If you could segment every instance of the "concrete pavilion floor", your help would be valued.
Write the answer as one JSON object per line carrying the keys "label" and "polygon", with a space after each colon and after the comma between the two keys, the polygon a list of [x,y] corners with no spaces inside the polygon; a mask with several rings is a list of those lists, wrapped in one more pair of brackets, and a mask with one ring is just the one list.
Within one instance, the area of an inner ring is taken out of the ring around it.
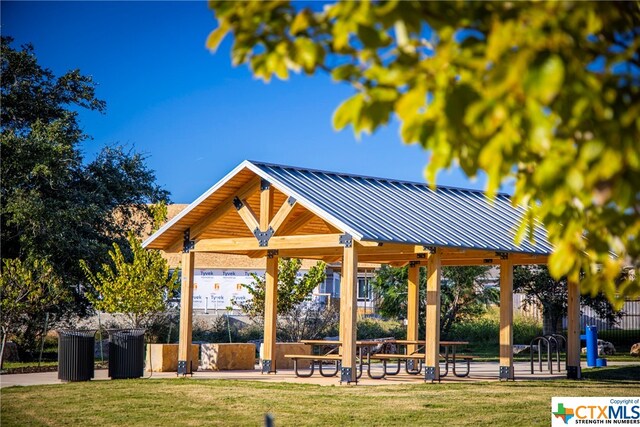
{"label": "concrete pavilion floor", "polygon": [[[293,370],[280,370],[275,374],[263,374],[257,369],[250,371],[196,371],[192,377],[199,380],[218,379],[271,382],[301,383],[332,386],[340,384],[337,376],[329,378],[322,377],[316,372],[312,377],[306,378],[296,377]],[[0,376],[0,387],[58,384],[64,383],[57,378],[57,372],[46,372],[44,373],[18,374],[6,374]],[[450,383],[492,381],[498,381],[497,375],[499,366],[497,362],[472,362],[470,376],[463,378],[454,377],[451,373],[442,379],[443,384]],[[388,376],[384,379],[378,380],[370,379],[365,372],[358,382],[358,386],[366,386],[404,384],[420,384],[424,383],[422,375],[408,375],[403,371],[395,376]],[[566,371],[558,373],[554,370],[554,375],[547,372],[530,374],[530,362],[514,362],[516,381],[562,379],[566,377]],[[177,379],[176,373],[171,372],[155,373],[146,373],[144,378],[155,379]],[[95,370],[95,380],[108,380],[108,371],[104,369]],[[635,362],[611,362],[609,366],[635,365]],[[380,368],[376,367],[375,372],[380,373]],[[464,372],[462,365],[460,369]]]}

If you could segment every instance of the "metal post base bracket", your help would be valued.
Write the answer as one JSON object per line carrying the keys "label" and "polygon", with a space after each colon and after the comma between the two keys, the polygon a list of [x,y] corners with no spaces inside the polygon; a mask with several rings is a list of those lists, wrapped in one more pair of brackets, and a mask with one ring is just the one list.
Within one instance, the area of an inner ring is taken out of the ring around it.
{"label": "metal post base bracket", "polygon": [[262,363],[262,371],[263,375],[265,373],[269,374],[270,373],[275,373],[276,371],[272,369],[272,361],[270,360],[263,360]]}
{"label": "metal post base bracket", "polygon": [[352,380],[352,368],[348,367],[342,367],[341,370],[341,376],[340,383],[345,383],[349,384],[353,382],[357,383],[357,378],[356,381]]}
{"label": "metal post base bracket", "polygon": [[440,378],[439,374],[437,377],[436,372],[436,367],[431,366],[429,367],[425,367],[425,381],[429,381],[433,382],[436,381],[440,382]]}
{"label": "metal post base bracket", "polygon": [[502,380],[514,380],[514,371],[513,366],[500,366],[499,369],[499,379]]}
{"label": "metal post base bracket", "polygon": [[567,366],[567,379],[581,379],[581,367],[579,366]]}
{"label": "metal post base bracket", "polygon": [[190,372],[187,371],[187,362],[185,361],[178,361],[177,371],[177,375],[186,375],[190,373]]}

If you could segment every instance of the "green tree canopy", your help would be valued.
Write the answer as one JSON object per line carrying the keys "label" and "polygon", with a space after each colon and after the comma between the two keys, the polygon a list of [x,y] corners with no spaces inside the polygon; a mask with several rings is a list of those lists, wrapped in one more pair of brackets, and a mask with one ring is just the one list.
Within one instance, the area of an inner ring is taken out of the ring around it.
{"label": "green tree canopy", "polygon": [[[278,283],[277,314],[283,316],[292,312],[295,308],[307,298],[314,288],[323,283],[326,277],[326,266],[324,262],[319,262],[301,277],[297,277],[302,264],[300,259],[292,259],[278,258]],[[252,298],[239,304],[243,312],[254,318],[263,318],[264,314],[266,283],[264,276],[261,277],[255,274],[251,274],[255,282],[250,285],[243,285],[248,291]]]}
{"label": "green tree canopy", "polygon": [[[562,320],[567,314],[568,291],[566,277],[556,281],[550,274],[546,266],[531,265],[533,266],[515,266],[514,271],[514,292],[523,294],[525,303],[542,308],[541,309],[544,320],[543,325],[545,335],[553,333],[560,333],[562,329]],[[624,313],[614,309],[607,299],[600,295],[593,297],[589,295],[581,295],[580,307],[591,307],[599,317],[615,324]]]}
{"label": "green tree canopy", "polygon": [[248,64],[256,77],[269,81],[273,75],[286,80],[291,72],[314,74],[320,70],[330,73],[335,81],[351,85],[356,92],[336,109],[333,120],[336,130],[351,125],[356,134],[373,132],[394,119],[400,124],[400,137],[406,144],[419,144],[431,153],[425,172],[427,180],[435,187],[437,172],[458,164],[470,178],[483,171],[488,175],[487,191],[491,197],[504,182],[515,182],[513,203],[527,207],[527,214],[516,239],[529,238],[536,218],[542,221],[555,248],[548,265],[553,277],[569,276],[577,280],[583,271],[583,290],[596,294],[602,290],[615,303],[622,303],[621,295],[640,295],[638,279],[614,283],[624,262],[630,259],[637,269],[640,264],[640,89],[640,11],[638,2],[495,2],[343,1],[316,7],[304,7],[285,1],[246,2],[210,1],[218,24],[205,43],[214,51],[226,34],[233,34],[232,60],[235,65]]}
{"label": "green tree canopy", "polygon": [[[0,351],[0,360],[1,362],[7,337],[16,334],[21,344],[25,346],[27,351],[32,350],[37,337],[36,331],[28,327],[31,318],[39,314],[55,310],[56,306],[64,303],[70,299],[70,293],[49,263],[45,259],[34,260],[25,264],[19,259],[4,259],[1,266],[0,277],[0,311],[2,315],[0,319],[0,327],[2,334],[2,347]],[[33,334],[33,336],[26,336],[26,334]]]}
{"label": "green tree canopy", "polygon": [[[1,37],[1,76],[0,87],[2,99],[1,147],[2,161],[0,190],[1,258],[18,258],[26,262],[46,258],[66,286],[73,290],[73,300],[55,307],[58,314],[84,314],[88,304],[82,293],[91,290],[77,261],[84,258],[93,270],[109,260],[108,252],[114,242],[125,243],[128,230],[140,231],[152,221],[153,214],[149,204],[166,200],[169,194],[155,183],[155,175],[146,165],[144,156],[119,146],[104,147],[94,160],[82,158],[81,143],[90,137],[82,133],[76,112],[82,108],[101,112],[105,111],[105,102],[96,98],[94,80],[75,70],[58,77],[50,70],[40,65],[31,44],[15,48],[11,37]],[[31,327],[40,328],[45,314],[36,312],[28,319]]]}
{"label": "green tree canopy", "polygon": [[112,313],[122,313],[129,319],[131,326],[136,328],[146,326],[151,317],[167,309],[167,303],[174,290],[179,289],[179,270],[174,270],[170,275],[168,263],[157,250],[147,250],[143,248],[141,242],[133,233],[129,233],[128,239],[129,247],[127,251],[132,256],[128,257],[118,244],[114,243],[113,248],[109,253],[112,262],[108,264],[103,264],[99,272],[93,273],[85,260],[80,261],[81,266],[98,296],[88,295],[89,299],[97,310]]}
{"label": "green tree canopy", "polygon": [[[459,267],[444,267],[442,272],[441,293],[441,333],[446,336],[455,322],[484,314],[490,305],[499,303],[499,293],[497,289],[485,286],[482,280],[486,278],[490,268],[486,266],[461,266]],[[372,284],[375,293],[378,299],[378,310],[383,316],[391,318],[406,318],[407,314],[408,294],[408,267],[391,267],[384,264],[377,272]],[[424,333],[426,306],[426,269],[421,269],[419,279],[419,322],[420,334]]]}

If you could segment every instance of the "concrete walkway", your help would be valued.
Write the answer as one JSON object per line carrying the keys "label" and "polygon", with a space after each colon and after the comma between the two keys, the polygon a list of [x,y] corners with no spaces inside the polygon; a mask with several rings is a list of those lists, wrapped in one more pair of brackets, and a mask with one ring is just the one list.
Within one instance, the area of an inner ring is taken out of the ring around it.
{"label": "concrete walkway", "polygon": [[[280,370],[275,374],[264,375],[257,369],[250,371],[201,371],[195,372],[192,378],[200,380],[217,379],[274,382],[301,383],[323,385],[339,385],[339,377],[326,378],[319,376],[316,372],[311,378],[300,378],[295,376],[293,370]],[[57,378],[58,372],[47,372],[43,373],[17,374],[0,375],[0,387],[43,385],[64,383]],[[451,373],[442,379],[442,383],[455,383],[489,381],[498,381],[497,375],[499,366],[497,362],[472,362],[470,376],[463,378],[454,377]],[[401,384],[424,384],[423,375],[409,375],[403,372],[395,376],[389,376],[381,380],[370,379],[365,372],[357,385],[366,386]],[[563,379],[567,376],[565,372],[550,374],[546,372],[530,374],[530,362],[514,362],[516,381],[537,380]],[[156,372],[151,375],[147,371],[144,378],[155,379],[177,379],[175,372]],[[108,380],[108,371],[105,369],[95,370],[95,380]],[[611,362],[609,366],[639,365],[637,362]],[[377,367],[377,373],[381,369]]]}

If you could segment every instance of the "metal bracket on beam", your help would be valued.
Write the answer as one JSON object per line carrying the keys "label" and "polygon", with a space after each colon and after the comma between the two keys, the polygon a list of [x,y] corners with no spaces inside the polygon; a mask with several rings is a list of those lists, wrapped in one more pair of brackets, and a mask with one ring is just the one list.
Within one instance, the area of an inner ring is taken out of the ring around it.
{"label": "metal bracket on beam", "polygon": [[426,254],[424,253],[419,253],[417,254],[416,254],[418,259],[424,259],[426,258]]}
{"label": "metal bracket on beam", "polygon": [[[352,368],[348,367],[342,367],[341,370],[341,377],[340,381],[341,383],[345,382],[348,384],[355,381],[352,381]],[[357,378],[355,382],[357,383]]]}
{"label": "metal bracket on beam", "polygon": [[511,366],[500,366],[499,369],[499,379],[502,380],[514,380],[513,367]]}
{"label": "metal bracket on beam", "polygon": [[291,206],[292,206],[296,203],[296,199],[294,197],[290,196],[287,200],[287,203]]}
{"label": "metal bracket on beam", "polygon": [[347,233],[345,233],[339,237],[339,243],[343,245],[347,248],[352,247],[353,243],[353,239],[351,235]]}
{"label": "metal bracket on beam", "polygon": [[177,370],[177,375],[187,375],[187,365],[186,361],[178,361]]}
{"label": "metal bracket on beam", "polygon": [[277,250],[267,250],[267,258],[273,258],[278,255],[279,251]]}
{"label": "metal bracket on beam", "polygon": [[509,255],[507,252],[496,252],[496,256],[500,257],[501,260],[507,260]]}
{"label": "metal bracket on beam", "polygon": [[183,252],[185,253],[189,253],[195,246],[195,241],[190,239],[190,229],[186,229],[184,233],[183,246]]}
{"label": "metal bracket on beam", "polygon": [[428,251],[431,255],[436,254],[436,247],[434,246],[423,246],[423,250]]}
{"label": "metal bracket on beam", "polygon": [[580,366],[567,366],[567,379],[575,379],[573,380],[581,379],[581,370]]}
{"label": "metal bracket on beam", "polygon": [[233,200],[233,203],[236,209],[236,210],[240,210],[244,205],[242,201],[237,197],[236,196]]}
{"label": "metal bracket on beam", "polygon": [[485,258],[484,260],[483,258],[483,262],[489,264],[493,263],[493,259],[489,258]]}
{"label": "metal bracket on beam", "polygon": [[440,383],[440,378],[436,378],[436,367],[425,367],[425,381],[430,381],[432,382],[436,380]]}
{"label": "metal bracket on beam", "polygon": [[410,267],[413,267],[420,266],[420,261],[410,261],[409,264]]}
{"label": "metal bracket on beam", "polygon": [[269,227],[266,231],[262,231],[258,228],[254,229],[254,234],[259,243],[259,247],[264,247],[268,246],[269,239],[273,236],[274,232],[273,228]]}
{"label": "metal bracket on beam", "polygon": [[264,191],[269,189],[271,184],[270,183],[270,182],[264,179],[261,179],[260,188],[261,191]]}

